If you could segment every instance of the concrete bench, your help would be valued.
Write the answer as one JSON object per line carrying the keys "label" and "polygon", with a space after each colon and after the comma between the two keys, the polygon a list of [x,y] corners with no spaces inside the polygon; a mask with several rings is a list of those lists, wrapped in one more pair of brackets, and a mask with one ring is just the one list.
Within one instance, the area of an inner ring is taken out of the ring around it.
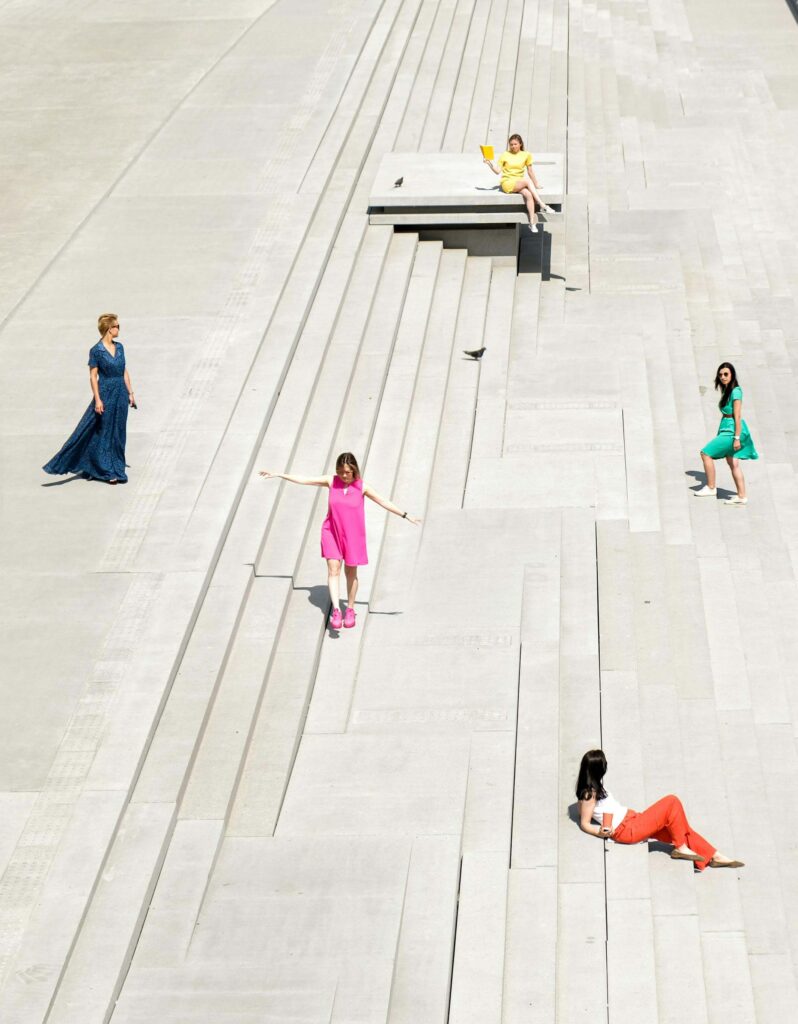
{"label": "concrete bench", "polygon": [[[446,248],[466,248],[470,255],[517,258],[520,230],[528,221],[525,205],[521,195],[503,193],[499,186],[499,179],[482,161],[481,154],[477,153],[389,153],[384,156],[377,173],[369,200],[369,223],[375,225],[392,225],[395,230],[417,231],[421,240],[440,240]],[[535,173],[542,185],[541,194],[546,203],[561,212],[564,196],[564,159],[562,154],[542,153],[534,158]],[[400,177],[403,183],[398,188],[394,184]]]}

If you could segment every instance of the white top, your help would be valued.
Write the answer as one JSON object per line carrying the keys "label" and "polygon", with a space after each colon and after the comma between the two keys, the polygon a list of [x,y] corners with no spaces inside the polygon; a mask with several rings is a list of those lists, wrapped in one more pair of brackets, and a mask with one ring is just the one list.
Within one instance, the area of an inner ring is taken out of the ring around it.
{"label": "white top", "polygon": [[592,813],[592,818],[598,825],[602,825],[602,816],[605,814],[612,814],[612,829],[616,828],[620,825],[628,810],[628,808],[620,804],[612,795],[609,791],[606,791],[606,796],[602,799],[597,800]]}

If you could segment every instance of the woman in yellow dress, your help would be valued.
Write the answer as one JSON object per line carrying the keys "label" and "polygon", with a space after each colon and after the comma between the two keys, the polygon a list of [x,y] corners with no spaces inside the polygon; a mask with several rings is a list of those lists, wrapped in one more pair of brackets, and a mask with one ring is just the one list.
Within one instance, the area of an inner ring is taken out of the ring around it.
{"label": "woman in yellow dress", "polygon": [[534,172],[532,155],[524,149],[523,140],[519,134],[512,134],[508,141],[508,149],[498,159],[498,167],[488,159],[483,160],[494,173],[501,176],[500,187],[505,194],[520,193],[524,199],[528,211],[530,227],[533,232],[537,230],[536,219],[536,203],[545,213],[553,213],[553,209],[544,203],[539,194],[541,187]]}

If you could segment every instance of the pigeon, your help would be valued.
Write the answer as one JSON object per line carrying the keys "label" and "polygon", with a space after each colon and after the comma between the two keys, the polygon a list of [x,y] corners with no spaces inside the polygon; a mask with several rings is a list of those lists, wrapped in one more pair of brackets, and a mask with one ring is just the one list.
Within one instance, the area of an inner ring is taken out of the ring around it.
{"label": "pigeon", "polygon": [[402,186],[404,178],[401,175],[395,182],[393,187],[398,188]]}
{"label": "pigeon", "polygon": [[483,355],[486,350],[485,346],[475,350],[463,350],[466,355],[478,361]]}

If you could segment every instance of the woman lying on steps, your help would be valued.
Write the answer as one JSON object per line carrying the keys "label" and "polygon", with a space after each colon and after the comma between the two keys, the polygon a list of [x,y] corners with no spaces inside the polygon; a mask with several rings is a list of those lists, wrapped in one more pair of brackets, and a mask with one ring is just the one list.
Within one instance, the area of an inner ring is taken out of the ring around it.
{"label": "woman lying on steps", "polygon": [[680,799],[673,795],[664,796],[644,811],[639,813],[620,804],[602,785],[607,769],[607,761],[601,749],[587,751],[581,761],[576,788],[580,818],[580,828],[589,835],[623,844],[635,844],[652,839],[673,845],[671,859],[692,861],[699,872],[707,868],[741,868],[744,862],[731,859],[720,853],[689,825]]}

